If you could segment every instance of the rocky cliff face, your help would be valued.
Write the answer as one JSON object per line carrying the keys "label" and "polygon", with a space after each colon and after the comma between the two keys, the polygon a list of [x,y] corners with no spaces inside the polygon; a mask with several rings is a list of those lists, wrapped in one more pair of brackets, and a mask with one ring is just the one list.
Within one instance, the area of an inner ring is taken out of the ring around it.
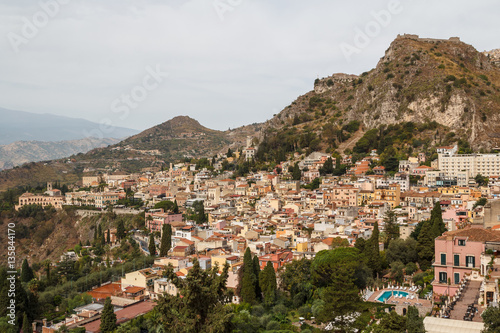
{"label": "rocky cliff face", "polygon": [[500,145],[500,69],[495,66],[496,52],[485,54],[479,52],[473,47],[454,38],[447,40],[421,39],[414,35],[402,35],[394,40],[374,69],[359,75],[337,74],[321,79],[317,79],[314,85],[314,90],[300,97],[278,115],[266,123],[266,127],[280,127],[288,125],[307,124],[308,128],[317,129],[319,135],[322,125],[329,122],[339,127],[353,120],[360,120],[366,130],[378,126],[410,121],[420,123],[435,121],[466,137],[475,148],[490,148]]}
{"label": "rocky cliff face", "polygon": [[488,51],[484,51],[483,53],[495,66],[500,67],[500,49],[493,49],[495,50]]}

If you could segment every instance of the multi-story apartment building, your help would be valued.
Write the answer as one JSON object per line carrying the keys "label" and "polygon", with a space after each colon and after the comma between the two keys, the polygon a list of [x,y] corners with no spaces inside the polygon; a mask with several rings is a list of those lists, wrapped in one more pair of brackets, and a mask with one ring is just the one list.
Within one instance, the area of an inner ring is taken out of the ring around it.
{"label": "multi-story apartment building", "polygon": [[433,283],[433,291],[437,294],[453,296],[458,289],[459,285],[465,274],[470,274],[475,269],[479,269],[480,274],[484,275],[486,271],[486,267],[481,262],[481,256],[485,251],[487,242],[500,242],[500,232],[489,229],[477,228],[468,228],[447,232],[435,239],[435,258],[434,267],[435,279]]}
{"label": "multi-story apartment building", "polygon": [[182,222],[182,214],[168,213],[163,212],[163,208],[158,211],[154,212],[145,212],[146,227],[152,232],[156,231],[161,232],[163,224],[169,224],[173,222]]}
{"label": "multi-story apartment building", "polygon": [[19,204],[15,206],[16,211],[17,210],[26,205],[41,205],[43,208],[50,205],[57,209],[61,209],[63,204],[65,203],[65,196],[54,196],[42,195],[30,193],[23,193],[19,198]]}
{"label": "multi-story apartment building", "polygon": [[456,186],[463,187],[468,185],[469,179],[469,171],[457,171],[453,173],[448,173],[445,171],[426,171],[424,181],[424,185],[431,187],[447,187]]}
{"label": "multi-story apartment building", "polygon": [[346,206],[357,206],[357,198],[359,191],[359,189],[353,186],[349,185],[345,185],[341,186],[334,187],[330,189],[324,193],[324,201],[327,206],[334,205],[337,207]]}
{"label": "multi-story apartment building", "polygon": [[445,154],[438,154],[438,166],[439,170],[447,175],[453,175],[465,170],[470,178],[474,177],[478,174],[489,177],[490,176],[496,176],[500,175],[500,154],[455,154],[451,155]]}

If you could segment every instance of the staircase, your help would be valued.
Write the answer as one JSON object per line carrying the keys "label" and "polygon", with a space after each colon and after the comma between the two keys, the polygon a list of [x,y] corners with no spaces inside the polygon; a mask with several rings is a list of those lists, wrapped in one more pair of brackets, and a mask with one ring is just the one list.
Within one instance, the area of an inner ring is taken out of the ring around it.
{"label": "staircase", "polygon": [[[477,322],[482,322],[482,319],[479,313],[474,310],[478,308],[478,299],[481,285],[481,281],[469,280],[465,288],[463,289],[459,298],[456,302],[451,308],[452,308],[449,312],[449,318],[457,320],[469,320],[472,316],[472,321]],[[469,315],[474,312],[474,316]]]}

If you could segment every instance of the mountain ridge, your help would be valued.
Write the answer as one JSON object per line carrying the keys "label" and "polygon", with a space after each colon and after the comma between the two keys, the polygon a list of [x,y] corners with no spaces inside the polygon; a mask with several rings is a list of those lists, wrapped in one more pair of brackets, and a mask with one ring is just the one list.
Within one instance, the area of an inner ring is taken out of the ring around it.
{"label": "mountain ridge", "polygon": [[[0,145],[4,145],[19,141],[60,141],[84,139],[90,136],[96,136],[95,133],[101,133],[101,125],[81,118],[73,118],[47,113],[41,114],[23,111],[0,108],[0,117],[2,121],[0,124]],[[137,130],[120,127],[111,126],[107,133],[103,133],[102,137],[111,137],[118,139],[137,134]]]}
{"label": "mountain ridge", "polygon": [[[348,147],[348,153],[356,143],[350,141],[373,129],[383,132],[383,128],[405,123],[404,127],[414,132],[426,131],[422,138],[415,137],[416,141],[413,145],[431,150],[443,142],[459,142],[476,150],[482,149],[487,150],[500,145],[500,68],[496,67],[492,55],[488,56],[456,38],[441,40],[419,37],[415,35],[401,35],[394,40],[374,68],[359,75],[337,73],[315,81],[312,90],[298,97],[288,106],[264,123],[253,124],[226,131],[210,130],[188,116],[175,117],[107,148],[97,148],[87,153],[74,156],[77,164],[91,165],[101,169],[137,171],[144,167],[159,166],[167,162],[212,156],[227,151],[228,146],[234,150],[244,147],[248,136],[261,144],[270,138],[281,145],[286,138],[286,152],[304,148],[334,152],[339,147]],[[23,184],[35,178],[30,172],[30,167],[50,174],[50,170],[29,165],[23,172],[17,172]],[[408,143],[398,142],[401,156],[412,151],[404,148]],[[0,174],[0,188],[5,188],[9,176]],[[54,165],[69,172],[70,167],[55,161]],[[285,155],[281,152],[279,160]],[[350,138],[349,145],[344,144]]]}
{"label": "mountain ridge", "polygon": [[305,126],[321,135],[323,125],[330,123],[338,129],[349,122],[359,120],[366,129],[375,128],[379,126],[411,121],[418,123],[436,121],[441,125],[454,129],[463,128],[464,135],[475,148],[490,149],[499,144],[500,120],[500,71],[486,55],[477,51],[473,46],[463,43],[457,38],[446,40],[423,38],[413,35],[401,35],[394,40],[378,63],[376,67],[359,75],[347,74],[335,74],[315,81],[314,89],[299,97],[274,117],[264,123],[264,127],[271,130],[300,125]]}

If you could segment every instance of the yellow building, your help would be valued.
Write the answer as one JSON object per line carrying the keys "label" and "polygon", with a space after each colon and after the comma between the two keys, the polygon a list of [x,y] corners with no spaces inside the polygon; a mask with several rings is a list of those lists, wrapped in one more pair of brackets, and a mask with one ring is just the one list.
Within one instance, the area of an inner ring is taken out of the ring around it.
{"label": "yellow building", "polygon": [[133,286],[145,288],[150,291],[152,291],[154,286],[154,281],[162,276],[162,270],[158,269],[147,268],[145,269],[135,271],[125,274],[125,277],[121,277],[121,286],[123,291],[128,287]]}

